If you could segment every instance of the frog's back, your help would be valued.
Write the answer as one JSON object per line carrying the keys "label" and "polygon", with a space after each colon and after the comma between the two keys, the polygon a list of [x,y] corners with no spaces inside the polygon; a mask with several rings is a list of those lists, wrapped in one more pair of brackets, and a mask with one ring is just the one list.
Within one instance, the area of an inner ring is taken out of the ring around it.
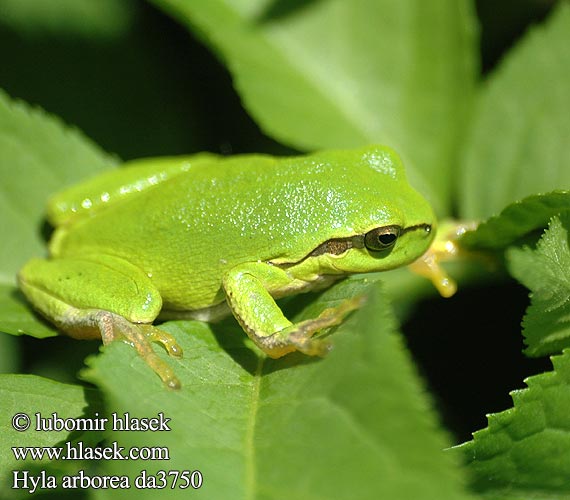
{"label": "frog's back", "polygon": [[97,176],[63,190],[50,198],[47,208],[47,218],[54,227],[73,223],[85,217],[90,217],[131,197],[133,193],[139,193],[171,179],[188,171],[196,165],[203,163],[216,161],[217,156],[209,153],[201,153],[190,156],[178,156],[137,160],[125,163],[122,167],[109,170]]}

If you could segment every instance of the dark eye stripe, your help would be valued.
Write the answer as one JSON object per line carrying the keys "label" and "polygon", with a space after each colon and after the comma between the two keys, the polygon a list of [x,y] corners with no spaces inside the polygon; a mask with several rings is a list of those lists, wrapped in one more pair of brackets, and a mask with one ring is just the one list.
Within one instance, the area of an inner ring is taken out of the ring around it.
{"label": "dark eye stripe", "polygon": [[353,243],[352,238],[348,238],[346,239],[334,239],[326,241],[313,250],[309,255],[312,256],[316,256],[326,254],[339,255],[343,253],[354,246]]}
{"label": "dark eye stripe", "polygon": [[418,224],[401,229],[401,226],[393,225],[376,228],[363,235],[356,235],[351,237],[330,239],[317,246],[314,250],[298,261],[277,264],[281,267],[286,268],[298,264],[310,257],[314,257],[326,254],[331,255],[340,255],[352,248],[367,248],[372,251],[379,251],[386,250],[392,247],[400,236],[408,231],[422,229],[427,232],[431,232],[431,225],[427,224]]}

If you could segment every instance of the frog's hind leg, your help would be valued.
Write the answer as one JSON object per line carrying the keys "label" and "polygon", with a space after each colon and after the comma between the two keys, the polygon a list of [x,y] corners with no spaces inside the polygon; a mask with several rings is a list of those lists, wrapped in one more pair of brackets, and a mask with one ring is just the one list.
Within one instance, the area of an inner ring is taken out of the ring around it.
{"label": "frog's hind leg", "polygon": [[121,340],[134,347],[143,359],[169,388],[179,388],[180,384],[171,367],[156,354],[151,345],[152,340],[162,344],[170,355],[182,357],[182,350],[171,335],[151,325],[163,306],[160,295],[144,272],[127,262],[114,257],[98,256],[96,260],[73,258],[46,260],[33,258],[20,272],[18,278],[23,293],[39,312],[66,334],[79,339],[101,338],[106,345],[115,340]]}

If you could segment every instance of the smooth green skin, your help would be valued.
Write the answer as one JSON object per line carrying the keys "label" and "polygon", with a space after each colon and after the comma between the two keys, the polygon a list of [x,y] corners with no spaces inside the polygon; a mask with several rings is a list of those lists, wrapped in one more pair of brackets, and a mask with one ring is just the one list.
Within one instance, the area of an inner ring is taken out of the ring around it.
{"label": "smooth green skin", "polygon": [[[322,152],[305,156],[281,158],[259,155],[222,157],[206,154],[187,157],[139,160],[58,194],[49,202],[48,217],[56,229],[50,244],[50,259],[32,259],[19,273],[20,286],[32,304],[47,318],[70,335],[81,338],[102,337],[105,343],[122,336],[135,346],[168,385],[174,376],[154,357],[150,346],[142,346],[146,335],[164,344],[172,355],[179,351],[172,338],[150,326],[160,313],[162,317],[192,317],[205,320],[215,319],[230,309],[249,336],[268,356],[277,357],[297,349],[308,354],[324,354],[327,345],[309,337],[320,329],[339,323],[358,303],[354,301],[326,311],[317,318],[295,325],[285,318],[274,298],[328,286],[336,279],[350,274],[382,271],[408,264],[426,252],[434,236],[435,217],[430,206],[407,182],[400,158],[389,148],[374,146],[356,150]],[[374,228],[397,225],[402,229],[394,245],[384,251],[367,249],[363,236]]]}

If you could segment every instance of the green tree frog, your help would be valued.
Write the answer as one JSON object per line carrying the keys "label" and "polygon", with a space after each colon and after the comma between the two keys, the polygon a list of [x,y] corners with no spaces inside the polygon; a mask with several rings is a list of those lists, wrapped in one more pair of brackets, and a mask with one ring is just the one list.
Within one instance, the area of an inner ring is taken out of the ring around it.
{"label": "green tree frog", "polygon": [[50,258],[30,260],[18,275],[20,288],[36,309],[62,331],[76,338],[101,338],[105,344],[120,338],[132,345],[169,388],[180,386],[172,368],[153,351],[150,341],[160,342],[170,355],[181,356],[181,348],[170,335],[151,325],[156,318],[193,318],[212,321],[230,310],[246,333],[263,352],[275,358],[296,350],[311,355],[324,355],[329,345],[312,337],[315,332],[339,323],[358,303],[352,300],[323,312],[319,317],[294,324],[285,317],[274,299],[328,286],[335,280],[351,274],[381,271],[409,264],[427,251],[435,232],[435,216],[428,202],[408,184],[400,157],[385,146],[372,146],[360,149],[319,152],[305,156],[277,158],[258,154],[223,157],[207,154],[191,156],[138,160],[57,194],[48,204],[48,219],[56,229],[49,244]]}

